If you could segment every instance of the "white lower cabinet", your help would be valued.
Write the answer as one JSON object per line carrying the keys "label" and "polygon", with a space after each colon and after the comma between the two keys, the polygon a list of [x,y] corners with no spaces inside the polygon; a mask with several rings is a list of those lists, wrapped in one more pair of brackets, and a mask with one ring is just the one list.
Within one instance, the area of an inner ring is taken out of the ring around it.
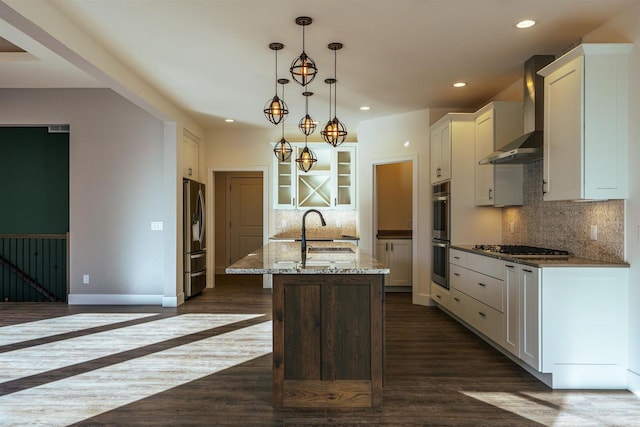
{"label": "white lower cabinet", "polygon": [[389,267],[390,273],[386,281],[385,286],[412,286],[412,239],[378,239],[376,245],[376,251],[375,258]]}
{"label": "white lower cabinet", "polygon": [[[450,290],[431,284],[432,299],[467,326],[532,368],[534,375],[554,389],[604,389],[627,388],[628,350],[628,268],[621,266],[600,267],[596,265],[581,267],[560,266],[536,267],[454,249],[450,250]],[[496,268],[497,262],[502,266],[501,270]]]}

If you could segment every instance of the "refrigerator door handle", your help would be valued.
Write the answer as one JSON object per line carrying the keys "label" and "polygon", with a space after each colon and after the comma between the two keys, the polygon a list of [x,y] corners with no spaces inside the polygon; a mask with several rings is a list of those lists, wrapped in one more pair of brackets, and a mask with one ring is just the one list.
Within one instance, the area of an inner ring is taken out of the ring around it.
{"label": "refrigerator door handle", "polygon": [[198,200],[199,214],[200,218],[199,225],[200,227],[198,240],[202,246],[205,236],[205,212],[204,199],[204,195],[201,187],[198,192]]}

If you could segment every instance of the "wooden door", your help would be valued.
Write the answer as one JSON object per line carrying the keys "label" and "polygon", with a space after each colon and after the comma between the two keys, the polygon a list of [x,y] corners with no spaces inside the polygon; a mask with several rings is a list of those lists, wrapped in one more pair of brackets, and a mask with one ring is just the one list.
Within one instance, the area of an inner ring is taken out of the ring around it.
{"label": "wooden door", "polygon": [[263,177],[246,177],[230,176],[228,189],[229,213],[228,235],[229,239],[229,265],[235,262],[263,245]]}

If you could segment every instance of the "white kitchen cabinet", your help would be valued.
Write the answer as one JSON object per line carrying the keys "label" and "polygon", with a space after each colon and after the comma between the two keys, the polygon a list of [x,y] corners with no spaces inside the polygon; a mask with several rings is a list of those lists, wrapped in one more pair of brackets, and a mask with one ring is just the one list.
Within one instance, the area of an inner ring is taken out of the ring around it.
{"label": "white kitchen cabinet", "polygon": [[441,306],[449,310],[452,310],[451,301],[451,297],[450,290],[443,287],[433,282],[431,284],[431,290],[430,292],[431,298]]}
{"label": "white kitchen cabinet", "polygon": [[351,209],[355,208],[355,146],[347,145],[334,148],[326,144],[307,144],[316,156],[317,162],[309,172],[300,171],[295,160],[304,147],[304,143],[292,143],[293,152],[290,159],[283,162],[274,157],[274,205],[276,209],[309,208],[340,208]]}
{"label": "white kitchen cabinet", "polygon": [[185,135],[183,139],[182,151],[183,167],[183,177],[192,179],[199,180],[199,143],[194,136]]}
{"label": "white kitchen cabinet", "polygon": [[517,102],[491,102],[476,112],[475,117],[475,202],[477,206],[503,206],[522,205],[523,183],[523,165],[496,165],[490,164],[482,165],[478,164],[479,161],[523,134],[523,127],[522,104]]}
{"label": "white kitchen cabinet", "polygon": [[430,138],[431,183],[434,184],[450,180],[451,178],[451,127],[452,125],[450,116],[446,116],[431,127]]}
{"label": "white kitchen cabinet", "polygon": [[633,44],[581,44],[538,72],[544,79],[544,121],[543,197],[544,201],[591,199],[624,199],[628,197],[628,56]]}
{"label": "white kitchen cabinet", "polygon": [[539,305],[540,298],[539,269],[532,267],[511,262],[504,263],[505,271],[505,289],[506,297],[505,326],[505,342],[504,347],[511,353],[522,360],[536,370],[540,371],[540,337],[539,330],[540,326]]}
{"label": "white kitchen cabinet", "polygon": [[[601,267],[594,265],[578,267],[553,263],[549,266],[535,267],[518,262],[513,262],[451,248],[450,256],[451,286],[447,296],[432,284],[432,297],[444,309],[485,338],[492,342],[553,389],[610,389],[627,387],[628,345],[628,266],[620,265]],[[502,311],[496,298],[498,287],[488,284],[492,280],[502,282]],[[502,264],[502,274],[496,270],[496,263]],[[478,286],[478,281],[488,286]]]}
{"label": "white kitchen cabinet", "polygon": [[376,251],[375,258],[389,267],[390,273],[385,283],[385,286],[412,286],[412,239],[378,239],[376,243]]}

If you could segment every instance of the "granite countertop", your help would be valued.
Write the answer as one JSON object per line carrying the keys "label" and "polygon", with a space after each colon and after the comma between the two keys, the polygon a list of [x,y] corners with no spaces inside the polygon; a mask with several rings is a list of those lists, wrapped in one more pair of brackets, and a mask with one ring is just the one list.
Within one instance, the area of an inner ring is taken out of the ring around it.
{"label": "granite countertop", "polygon": [[477,250],[473,249],[473,245],[451,245],[450,248],[499,259],[513,262],[540,268],[559,267],[608,267],[629,268],[629,264],[625,262],[607,261],[576,257],[571,256],[567,259],[562,259],[518,258],[511,257],[505,254],[493,253],[487,251]]}
{"label": "granite countertop", "polygon": [[[389,268],[359,249],[355,244],[344,242],[331,242],[307,241],[307,248],[308,252],[306,262],[303,266],[301,259],[301,246],[299,242],[273,241],[226,268],[226,273],[231,274],[367,274],[389,274]],[[354,252],[314,252],[313,248],[349,248]]]}

